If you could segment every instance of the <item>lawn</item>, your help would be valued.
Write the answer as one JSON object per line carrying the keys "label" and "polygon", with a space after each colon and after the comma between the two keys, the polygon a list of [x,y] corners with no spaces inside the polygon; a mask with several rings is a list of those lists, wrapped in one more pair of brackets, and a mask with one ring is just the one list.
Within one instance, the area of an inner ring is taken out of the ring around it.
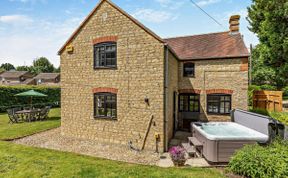
{"label": "lawn", "polygon": [[161,168],[154,166],[146,166],[119,162],[79,155],[71,153],[62,152],[24,146],[22,146],[6,142],[0,142],[0,177],[26,178],[51,177],[55,178],[74,177],[83,177],[87,178],[102,177],[163,177],[167,178],[173,177],[181,178],[179,177],[212,178],[218,178],[225,176],[215,169],[185,168]]}
{"label": "lawn", "polygon": [[0,114],[0,140],[10,140],[21,137],[30,135],[47,130],[61,126],[60,125],[60,109],[58,108],[56,109],[52,109],[49,114],[49,119],[45,121],[33,122],[29,123],[9,124],[9,119],[7,115],[8,114]]}
{"label": "lawn", "polygon": [[[4,141],[0,141],[0,177],[17,178],[33,178],[44,177],[48,178],[81,177],[87,178],[102,177],[163,177],[167,178],[173,177],[218,178],[226,177],[219,170],[215,169],[189,168],[161,168],[154,166],[146,166],[119,162],[70,153],[51,150],[39,148],[35,148],[16,144]],[[8,124],[8,118],[6,114],[0,114],[0,140],[9,140],[37,133],[60,126],[60,109],[52,109],[49,115],[50,119],[46,121],[40,122],[13,124]]]}

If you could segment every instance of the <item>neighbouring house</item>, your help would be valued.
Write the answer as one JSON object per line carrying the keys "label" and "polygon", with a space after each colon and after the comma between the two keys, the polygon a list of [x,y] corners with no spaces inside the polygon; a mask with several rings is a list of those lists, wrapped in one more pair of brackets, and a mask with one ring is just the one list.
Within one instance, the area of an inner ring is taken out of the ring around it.
{"label": "neighbouring house", "polygon": [[230,31],[224,32],[165,39],[161,38],[121,9],[109,0],[101,0],[100,2],[58,52],[61,57],[61,112],[62,120],[61,133],[66,136],[97,140],[103,142],[124,144],[128,143],[134,147],[152,150],[167,151],[169,141],[177,130],[189,130],[191,121],[228,121],[230,110],[236,108],[247,110],[248,71],[248,60],[249,54],[239,30],[239,16],[232,16],[230,22]]}
{"label": "neighbouring house", "polygon": [[33,78],[33,74],[27,71],[6,71],[1,74],[0,75],[1,85],[16,85],[23,84],[27,81]]}
{"label": "neighbouring house", "polygon": [[37,85],[59,85],[60,83],[60,73],[42,73],[38,74],[38,75],[34,77],[34,84]]}

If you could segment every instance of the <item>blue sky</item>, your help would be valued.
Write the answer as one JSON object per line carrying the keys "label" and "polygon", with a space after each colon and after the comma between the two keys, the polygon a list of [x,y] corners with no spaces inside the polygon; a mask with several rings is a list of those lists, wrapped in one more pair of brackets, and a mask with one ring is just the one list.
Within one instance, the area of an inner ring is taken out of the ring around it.
{"label": "blue sky", "polygon": [[[56,52],[94,7],[98,2],[98,0],[0,0],[0,63],[9,62],[15,65],[30,65],[35,58],[42,56],[48,57],[55,66],[59,65],[59,57]],[[111,0],[127,12],[132,15],[146,26],[163,38],[169,37],[199,34],[223,31],[228,30],[228,21],[231,14],[239,14],[242,16],[241,21],[241,32],[244,36],[247,47],[250,44],[256,45],[258,42],[256,35],[250,32],[247,28],[249,24],[245,18],[247,15],[247,7],[251,5],[251,0],[193,0],[200,6],[221,23],[223,26],[217,24],[197,8],[188,0]]]}

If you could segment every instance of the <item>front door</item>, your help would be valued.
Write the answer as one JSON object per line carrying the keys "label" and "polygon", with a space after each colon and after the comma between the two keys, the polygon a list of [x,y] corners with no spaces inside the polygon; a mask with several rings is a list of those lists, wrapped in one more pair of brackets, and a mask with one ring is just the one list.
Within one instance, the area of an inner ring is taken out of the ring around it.
{"label": "front door", "polygon": [[179,99],[179,120],[181,121],[180,126],[181,129],[187,131],[189,131],[191,128],[191,122],[194,122],[199,120],[200,114],[200,96],[199,94],[191,93],[186,93],[184,94],[180,94]]}

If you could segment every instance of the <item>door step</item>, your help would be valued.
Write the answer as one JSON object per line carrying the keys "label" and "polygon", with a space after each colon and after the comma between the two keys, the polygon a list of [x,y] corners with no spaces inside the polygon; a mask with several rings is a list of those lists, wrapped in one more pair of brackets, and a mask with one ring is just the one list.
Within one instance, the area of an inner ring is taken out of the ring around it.
{"label": "door step", "polygon": [[181,144],[182,146],[186,151],[189,155],[193,155],[193,157],[196,153],[195,147],[190,145],[189,143],[183,143]]}
{"label": "door step", "polygon": [[190,143],[194,145],[196,147],[200,147],[204,145],[195,137],[189,137],[188,139]]}

